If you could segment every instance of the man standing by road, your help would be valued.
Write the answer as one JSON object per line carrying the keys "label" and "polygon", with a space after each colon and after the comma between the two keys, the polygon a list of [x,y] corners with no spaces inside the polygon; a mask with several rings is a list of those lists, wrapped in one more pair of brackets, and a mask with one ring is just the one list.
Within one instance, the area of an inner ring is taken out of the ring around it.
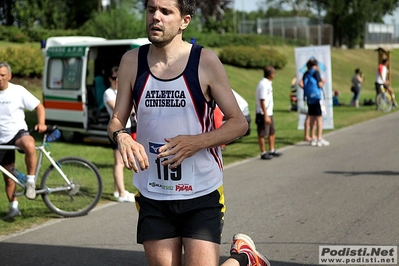
{"label": "man standing by road", "polygon": [[[184,265],[218,266],[222,230],[224,219],[223,169],[220,145],[228,143],[245,134],[248,125],[237,104],[222,64],[214,53],[199,46],[183,41],[183,31],[187,28],[196,9],[195,0],[150,0],[145,2],[147,34],[151,44],[127,52],[122,58],[118,73],[118,83],[119,87],[113,116],[108,127],[109,136],[117,143],[126,167],[135,171],[134,184],[139,190],[136,200],[139,212],[137,242],[143,244],[147,260],[149,265],[182,265],[182,250],[184,250]],[[266,258],[257,252],[251,238],[242,234],[238,234],[233,237],[231,256],[223,265],[270,265]],[[135,106],[137,119],[137,142],[133,140],[124,128],[133,106]],[[217,103],[226,118],[226,122],[219,128],[215,129],[213,112]]]}
{"label": "man standing by road", "polygon": [[[35,199],[36,195],[35,186],[35,175],[37,158],[34,138],[29,134],[25,118],[24,109],[32,110],[36,109],[38,122],[34,129],[40,133],[44,132],[47,128],[45,124],[45,108],[36,97],[23,87],[9,82],[11,78],[11,68],[6,62],[0,62],[0,144],[7,145],[15,145],[21,148],[25,154],[25,159],[27,174],[27,179],[25,195],[28,199]],[[10,219],[21,214],[18,208],[18,203],[17,199],[14,195],[16,190],[16,185],[14,181],[3,174],[6,186],[6,193],[10,204],[10,208],[4,219]],[[0,164],[9,171],[11,172],[15,162],[15,150],[0,150]]]}
{"label": "man standing by road", "polygon": [[[272,66],[268,66],[264,68],[264,77],[260,81],[257,86],[256,93],[256,120],[258,137],[258,141],[261,154],[259,158],[266,160],[272,159],[274,157],[278,157],[282,154],[275,151],[275,128],[273,116],[273,109],[274,105],[272,81],[275,75],[275,70]],[[269,152],[266,152],[265,141],[265,137],[267,137],[269,146]]]}

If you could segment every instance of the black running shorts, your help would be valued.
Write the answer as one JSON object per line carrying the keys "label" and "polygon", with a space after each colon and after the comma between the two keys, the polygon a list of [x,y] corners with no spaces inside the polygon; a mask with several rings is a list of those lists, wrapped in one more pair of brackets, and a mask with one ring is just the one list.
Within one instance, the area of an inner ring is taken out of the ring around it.
{"label": "black running shorts", "polygon": [[317,102],[313,104],[308,103],[308,115],[311,116],[322,116],[322,112],[320,102]]}
{"label": "black running shorts", "polygon": [[208,241],[220,244],[223,225],[224,223],[224,215],[225,207],[224,202],[223,185],[211,193],[194,199],[165,201],[154,200],[147,198],[140,194],[136,198],[136,205],[139,212],[139,216],[137,228],[137,243],[142,243],[149,240],[157,240],[180,237],[183,238],[190,238]]}

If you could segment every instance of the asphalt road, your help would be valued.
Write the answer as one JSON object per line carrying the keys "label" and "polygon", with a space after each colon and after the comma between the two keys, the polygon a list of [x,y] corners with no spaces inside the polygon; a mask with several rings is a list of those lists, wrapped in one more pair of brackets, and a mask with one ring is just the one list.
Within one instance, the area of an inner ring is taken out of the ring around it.
{"label": "asphalt road", "polygon": [[[399,241],[399,165],[398,161],[399,147],[398,143],[399,111],[373,120],[324,135],[332,144],[328,147],[312,147],[303,142],[283,149],[283,156],[266,162],[255,158],[225,167],[225,191],[227,210],[221,250],[222,262],[228,257],[231,237],[234,233],[243,232],[251,236],[260,252],[266,254],[274,265],[297,266],[319,265],[319,245],[384,245],[397,246]],[[0,265],[146,265],[143,247],[135,243],[137,214],[134,204],[111,203],[94,210],[84,217],[68,219],[57,219],[22,233],[0,237]]]}

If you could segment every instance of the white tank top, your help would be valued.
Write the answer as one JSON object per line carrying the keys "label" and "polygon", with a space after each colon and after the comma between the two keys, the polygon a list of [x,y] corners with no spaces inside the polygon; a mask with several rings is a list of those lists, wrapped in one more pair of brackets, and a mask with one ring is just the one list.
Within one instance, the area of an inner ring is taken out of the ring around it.
{"label": "white tank top", "polygon": [[140,47],[139,54],[137,79],[133,91],[134,103],[136,107],[137,121],[137,141],[144,146],[149,157],[150,168],[135,174],[133,183],[145,197],[157,200],[176,200],[196,198],[211,193],[223,184],[223,168],[221,152],[218,147],[201,150],[191,157],[185,159],[181,165],[175,169],[170,169],[166,166],[162,166],[160,161],[157,157],[158,148],[166,143],[163,139],[175,137],[179,135],[195,135],[210,131],[215,129],[214,118],[215,101],[207,102],[201,90],[198,75],[198,67],[202,46],[193,45],[187,65],[182,74],[173,79],[163,80],[156,77],[149,70],[147,59],[149,45]]}

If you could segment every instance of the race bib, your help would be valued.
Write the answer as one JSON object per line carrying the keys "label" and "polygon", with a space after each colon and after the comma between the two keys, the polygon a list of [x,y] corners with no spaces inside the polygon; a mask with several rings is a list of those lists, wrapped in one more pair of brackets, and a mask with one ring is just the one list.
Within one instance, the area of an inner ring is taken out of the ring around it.
{"label": "race bib", "polygon": [[158,193],[172,195],[187,195],[195,193],[194,164],[194,158],[192,157],[186,158],[177,168],[169,169],[169,165],[162,165],[162,162],[168,160],[168,157],[162,158],[158,158],[159,151],[158,151],[161,146],[165,145],[165,143],[157,143],[150,141],[148,143],[149,152],[148,154],[151,166],[149,170],[150,174],[147,187],[148,191]]}

